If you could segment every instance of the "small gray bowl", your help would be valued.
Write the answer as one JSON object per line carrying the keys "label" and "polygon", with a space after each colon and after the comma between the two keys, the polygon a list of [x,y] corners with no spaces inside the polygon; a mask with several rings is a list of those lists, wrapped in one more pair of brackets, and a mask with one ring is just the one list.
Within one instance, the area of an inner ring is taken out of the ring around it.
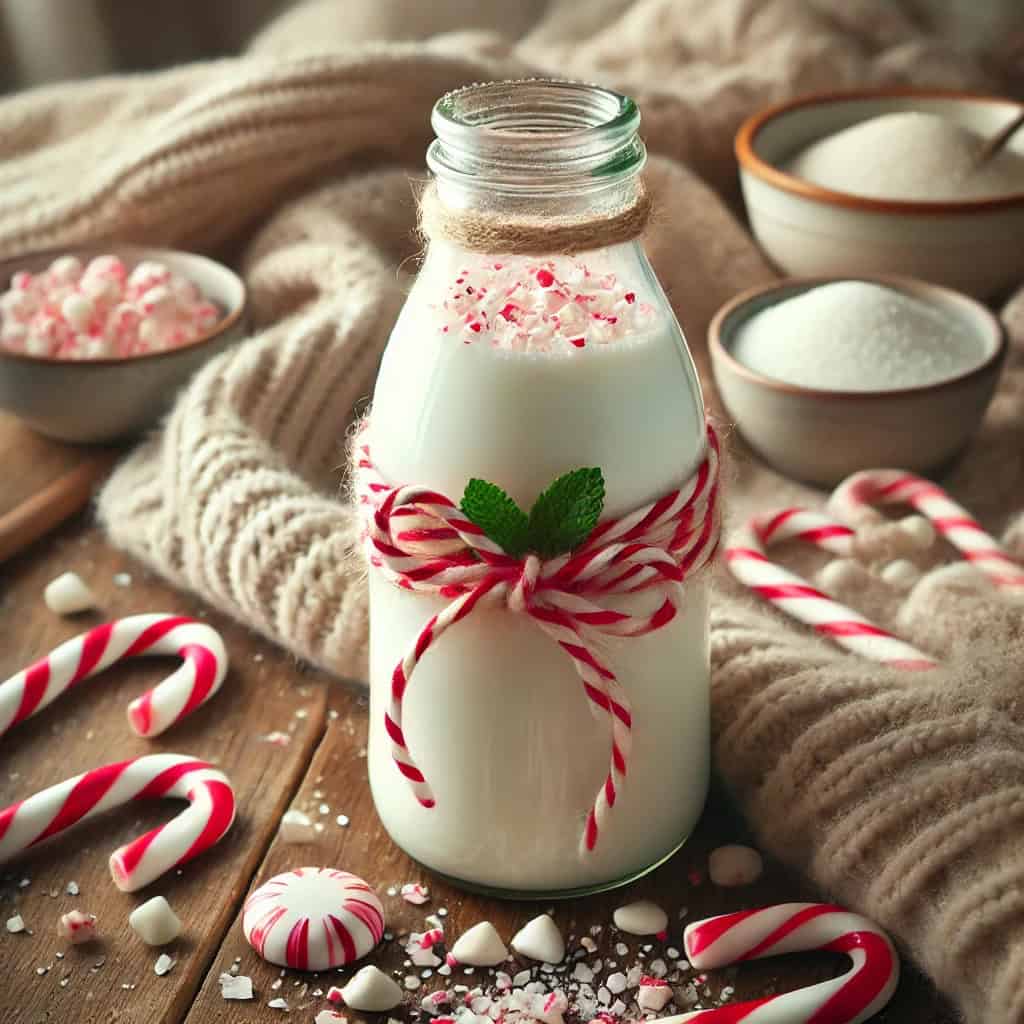
{"label": "small gray bowl", "polygon": [[[791,278],[739,294],[718,312],[709,326],[709,345],[714,378],[724,406],[751,448],[782,473],[798,480],[831,487],[858,470],[892,466],[923,474],[944,467],[965,447],[981,421],[994,392],[1007,348],[1007,336],[998,318],[979,302],[947,288],[899,276],[879,276]],[[981,364],[962,375],[925,386],[873,392],[818,390],[769,378],[739,362],[731,352],[737,329],[749,318],[768,307],[816,287],[842,280],[860,280],[891,288],[928,303],[959,319],[981,339],[986,355]]]}
{"label": "small gray bowl", "polygon": [[246,287],[232,270],[204,256],[187,252],[121,245],[82,247],[33,253],[0,262],[0,290],[6,290],[14,273],[21,269],[34,273],[44,269],[58,256],[68,254],[87,260],[100,254],[113,253],[131,267],[144,260],[156,260],[195,283],[223,312],[221,320],[205,334],[189,344],[176,349],[132,357],[75,361],[26,355],[0,347],[0,408],[15,414],[37,432],[56,439],[79,443],[107,442],[135,435],[154,423],[168,409],[176,394],[205,362],[245,336]]}

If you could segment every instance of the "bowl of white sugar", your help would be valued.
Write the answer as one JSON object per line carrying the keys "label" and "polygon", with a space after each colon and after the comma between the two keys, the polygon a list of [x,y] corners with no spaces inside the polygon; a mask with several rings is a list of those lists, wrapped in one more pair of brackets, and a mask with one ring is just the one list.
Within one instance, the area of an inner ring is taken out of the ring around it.
{"label": "bowl of white sugar", "polygon": [[792,275],[896,273],[950,286],[982,298],[997,296],[1024,281],[1024,129],[1016,133],[993,157],[982,159],[984,144],[1021,113],[1022,105],[1009,99],[945,92],[895,89],[806,96],[751,116],[737,134],[735,148],[746,207],[754,233],[771,260]]}
{"label": "bowl of white sugar", "polygon": [[993,395],[1008,343],[1000,320],[979,302],[944,287],[894,276],[868,276],[853,278],[791,278],[738,295],[717,313],[708,331],[715,382],[727,412],[753,450],[788,477],[830,487],[857,470],[890,465],[926,474],[943,468],[961,452],[977,428]]}

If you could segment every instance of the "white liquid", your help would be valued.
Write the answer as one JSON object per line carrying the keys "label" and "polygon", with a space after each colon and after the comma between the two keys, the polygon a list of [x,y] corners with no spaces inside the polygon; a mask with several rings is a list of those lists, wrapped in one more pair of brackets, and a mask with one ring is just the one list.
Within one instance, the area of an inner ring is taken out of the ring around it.
{"label": "white liquid", "polygon": [[[394,666],[444,600],[400,590],[371,570],[371,688],[370,779],[378,812],[395,841],[424,865],[480,886],[536,891],[595,886],[642,871],[673,851],[690,832],[704,804],[709,765],[707,610],[706,585],[689,582],[674,621],[643,638],[605,641],[600,653],[623,683],[632,705],[634,743],[627,776],[592,854],[578,852],[585,819],[609,767],[610,731],[606,715],[593,711],[570,659],[532,621],[505,610],[479,610],[444,634],[417,666],[404,701],[404,731],[410,750],[435,791],[436,807],[423,809],[394,765],[383,722]],[[580,465],[601,466],[607,486],[606,515],[619,516],[666,493],[691,475],[703,455],[703,413],[695,372],[667,306],[652,332],[627,341],[566,352],[525,354],[451,342],[436,332],[428,309],[462,256],[436,244],[390,339],[378,379],[369,438],[374,461],[388,481],[429,485],[458,500],[471,476],[492,480],[527,509],[551,480]],[[638,294],[661,294],[633,245],[608,254],[619,271],[636,277]],[[661,599],[651,592],[616,601],[621,610],[651,611]]]}

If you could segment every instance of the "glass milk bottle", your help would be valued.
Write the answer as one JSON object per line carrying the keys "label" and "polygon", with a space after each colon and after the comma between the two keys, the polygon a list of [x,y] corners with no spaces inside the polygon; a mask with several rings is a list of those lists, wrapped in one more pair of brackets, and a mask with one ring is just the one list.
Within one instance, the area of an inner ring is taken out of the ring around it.
{"label": "glass milk bottle", "polygon": [[[622,517],[691,482],[706,456],[707,436],[699,384],[685,340],[629,221],[645,207],[640,175],[645,159],[637,108],[629,98],[588,85],[534,81],[473,85],[444,97],[435,105],[428,162],[434,176],[428,252],[383,357],[361,450],[380,481],[373,502],[393,487],[415,484],[459,503],[472,478],[500,487],[526,513],[553,481],[576,468],[599,468],[605,485],[601,521]],[[394,841],[418,862],[467,887],[510,895],[562,895],[614,887],[646,873],[682,846],[702,811],[709,774],[709,675],[707,597],[704,574],[695,573],[671,591],[675,617],[641,636],[591,635],[574,654],[524,609],[523,597],[481,601],[439,637],[424,626],[451,606],[456,592],[422,592],[369,566],[371,677],[370,781],[378,813]],[[570,608],[579,593],[608,611],[650,618],[666,601],[664,588],[591,593],[568,586],[557,595],[538,589],[533,598],[552,619],[548,597]],[[585,685],[577,655],[613,671],[629,707],[602,708]],[[407,534],[441,544],[448,534],[427,518],[428,529]],[[378,548],[404,572],[407,565],[388,544]],[[395,686],[401,691],[401,724],[396,723]],[[424,555],[418,580],[433,570]],[[469,554],[465,561],[480,569],[482,556]]]}

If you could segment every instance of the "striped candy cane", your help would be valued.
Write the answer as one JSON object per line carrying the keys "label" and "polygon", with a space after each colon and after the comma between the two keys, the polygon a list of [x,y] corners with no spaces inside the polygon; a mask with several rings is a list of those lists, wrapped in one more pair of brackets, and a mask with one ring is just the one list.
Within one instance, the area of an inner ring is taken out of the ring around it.
{"label": "striped candy cane", "polygon": [[813,586],[801,577],[770,561],[764,552],[767,546],[789,540],[808,542],[839,556],[849,556],[855,531],[827,516],[799,508],[790,508],[771,515],[755,517],[733,536],[725,552],[725,559],[734,577],[757,594],[790,616],[812,627],[815,631],[851,651],[869,659],[905,669],[926,669],[936,667],[936,662],[925,654]]}
{"label": "striped candy cane", "polygon": [[225,776],[205,762],[180,754],[155,754],[107,765],[78,775],[0,811],[0,863],[83,820],[130,801],[154,797],[187,799],[189,806],[168,823],[153,830],[115,851],[108,862],[115,883],[123,892],[140,889],[170,869],[185,863],[217,842],[231,826],[236,812],[233,789]]}
{"label": "striped candy cane", "polygon": [[[571,658],[587,698],[608,717],[611,738],[610,768],[587,816],[581,844],[583,854],[593,851],[626,775],[632,742],[632,721],[629,700],[614,672],[594,652],[600,636],[637,637],[661,628],[675,617],[681,585],[712,560],[718,543],[718,439],[709,424],[707,454],[696,474],[681,488],[617,520],[603,521],[577,551],[544,561],[532,553],[521,559],[510,557],[446,496],[422,487],[391,487],[376,471],[367,444],[356,444],[355,467],[358,499],[364,511],[366,559],[399,588],[442,596],[451,602],[427,622],[411,648],[394,669],[385,727],[391,741],[393,760],[423,808],[435,805],[433,790],[412,757],[403,729],[403,699],[417,664],[447,629],[471,615],[476,607],[497,606],[528,616]],[[651,615],[637,617],[605,608],[601,599],[650,589],[659,590],[664,600]]]}
{"label": "striped candy cane", "polygon": [[120,660],[138,655],[173,654],[183,658],[183,664],[169,677],[129,705],[128,716],[132,729],[143,738],[158,735],[211,698],[221,686],[228,667],[228,656],[220,635],[211,627],[190,618],[162,613],[135,615],[104,624],[61,644],[46,656],[0,685],[0,735],[53,702],[60,694]]}
{"label": "striped candy cane", "polygon": [[698,969],[712,969],[745,961],[796,952],[816,950],[847,954],[852,962],[849,970],[837,978],[791,992],[741,1003],[665,1017],[652,1024],[683,1024],[690,1021],[711,1024],[861,1024],[882,1009],[892,997],[899,980],[899,961],[889,937],[869,920],[832,905],[793,903],[713,917],[687,926],[684,935],[684,945],[691,964]]}
{"label": "striped candy cane", "polygon": [[889,504],[907,504],[930,520],[938,532],[960,551],[963,557],[988,577],[995,586],[1013,596],[1024,596],[1024,570],[980,525],[964,508],[952,500],[944,490],[933,482],[901,470],[883,469],[856,473],[840,484],[830,498],[829,509],[838,517],[852,521],[857,513],[869,506]]}

